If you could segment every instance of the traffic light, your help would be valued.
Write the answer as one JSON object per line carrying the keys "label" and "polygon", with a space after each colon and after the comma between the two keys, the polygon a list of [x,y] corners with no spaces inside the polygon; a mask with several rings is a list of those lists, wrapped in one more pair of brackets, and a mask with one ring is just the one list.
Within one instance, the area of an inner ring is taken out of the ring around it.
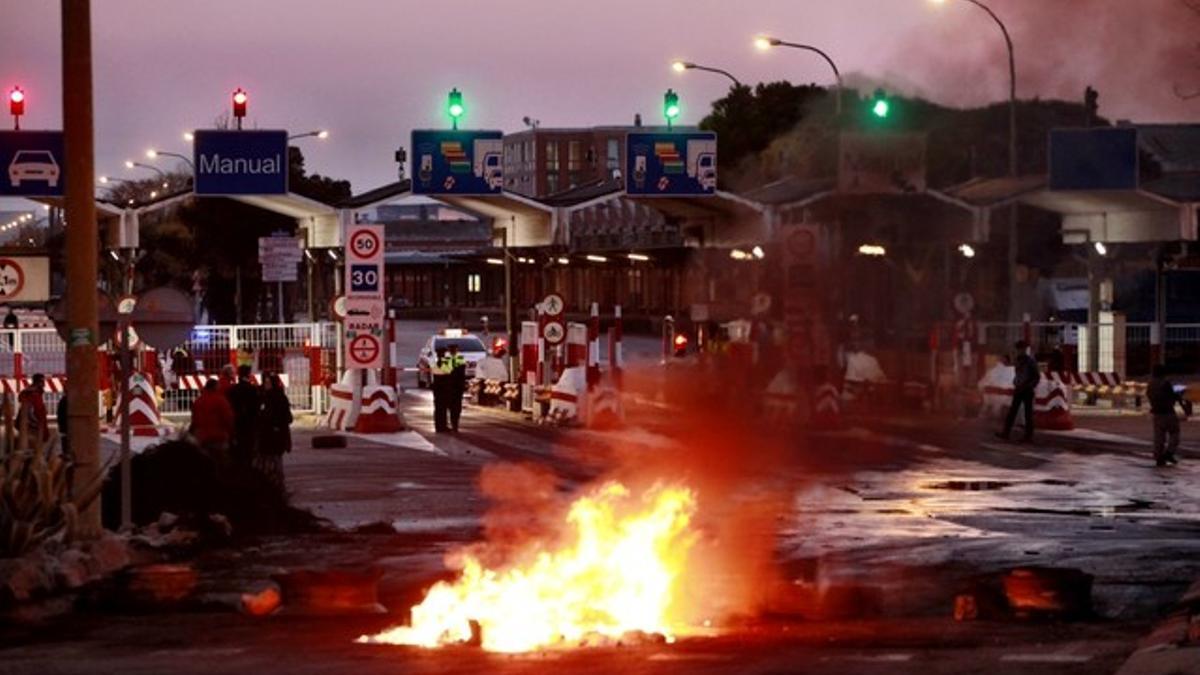
{"label": "traffic light", "polygon": [[673,122],[680,114],[680,108],[678,100],[678,96],[672,89],[668,89],[664,96],[664,102],[663,113],[669,129]]}
{"label": "traffic light", "polygon": [[19,130],[19,118],[24,114],[25,108],[25,94],[20,87],[14,87],[9,95],[10,112],[14,119],[15,130]]}
{"label": "traffic light", "polygon": [[447,107],[447,111],[452,120],[453,128],[457,130],[458,120],[466,112],[463,103],[462,93],[454,87],[449,94]]}
{"label": "traffic light", "polygon": [[239,130],[240,129],[242,119],[246,116],[248,100],[248,94],[239,87],[232,95],[233,115],[237,120]]}
{"label": "traffic light", "polygon": [[873,96],[871,103],[871,112],[876,118],[885,119],[890,115],[891,109],[891,105],[885,93],[882,89],[877,89]]}
{"label": "traffic light", "polygon": [[673,342],[673,353],[675,357],[683,357],[687,355],[689,340],[685,334],[681,333],[675,335]]}

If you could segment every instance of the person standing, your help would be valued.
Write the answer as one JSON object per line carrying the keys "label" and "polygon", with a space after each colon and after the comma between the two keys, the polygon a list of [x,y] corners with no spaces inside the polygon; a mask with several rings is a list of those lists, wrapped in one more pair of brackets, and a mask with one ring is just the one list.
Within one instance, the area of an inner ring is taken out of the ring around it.
{"label": "person standing", "polygon": [[258,426],[257,420],[260,407],[260,396],[258,388],[251,380],[251,367],[247,365],[238,366],[238,382],[228,389],[227,396],[234,414],[234,424],[235,428],[232,449],[233,459],[244,465],[249,465],[255,454],[256,439]]}
{"label": "person standing", "polygon": [[6,330],[15,330],[19,328],[19,319],[11,306],[7,306],[7,312],[3,320],[3,328]]}
{"label": "person standing", "polygon": [[192,404],[192,416],[189,431],[196,439],[201,447],[219,467],[225,466],[229,459],[229,444],[234,431],[234,413],[226,396],[220,393],[217,379],[209,379],[205,383],[202,393]]}
{"label": "person standing", "polygon": [[435,360],[431,368],[433,397],[434,423],[435,431],[439,433],[446,432],[448,428],[447,418],[451,370],[449,366],[449,361],[444,348],[437,348],[435,354]]}
{"label": "person standing", "polygon": [[1041,377],[1036,361],[1029,353],[1029,344],[1022,340],[1017,342],[1015,346],[1017,354],[1014,363],[1014,375],[1012,399],[1007,414],[1003,430],[996,435],[1003,440],[1008,440],[1015,422],[1019,408],[1023,407],[1025,427],[1023,442],[1032,442],[1034,429],[1034,413],[1033,409],[1036,389]]}
{"label": "person standing", "polygon": [[18,447],[22,449],[41,448],[49,439],[48,415],[44,399],[45,378],[40,372],[32,376],[30,385],[21,391],[18,397],[18,405],[17,426],[19,434],[19,442]]}
{"label": "person standing", "polygon": [[457,344],[450,344],[447,357],[450,371],[447,407],[449,414],[450,430],[458,432],[463,403],[467,385],[466,372],[466,358],[460,354]]}
{"label": "person standing", "polygon": [[272,373],[264,373],[262,381],[262,398],[261,409],[258,416],[259,424],[259,434],[257,450],[253,460],[253,466],[265,476],[282,492],[284,488],[284,478],[282,456],[293,448],[290,430],[293,418],[286,392],[279,377]]}
{"label": "person standing", "polygon": [[1191,402],[1186,399],[1176,390],[1173,382],[1167,378],[1165,367],[1161,365],[1154,365],[1152,372],[1152,379],[1148,385],[1146,394],[1151,406],[1151,413],[1153,422],[1154,458],[1158,467],[1178,463],[1176,455],[1180,440],[1180,422],[1175,410],[1177,404],[1183,408],[1186,417],[1190,417],[1192,410]]}
{"label": "person standing", "polygon": [[67,393],[64,390],[56,407],[56,418],[62,454],[65,459],[74,459],[70,449],[69,440],[68,426],[69,416],[69,406]]}

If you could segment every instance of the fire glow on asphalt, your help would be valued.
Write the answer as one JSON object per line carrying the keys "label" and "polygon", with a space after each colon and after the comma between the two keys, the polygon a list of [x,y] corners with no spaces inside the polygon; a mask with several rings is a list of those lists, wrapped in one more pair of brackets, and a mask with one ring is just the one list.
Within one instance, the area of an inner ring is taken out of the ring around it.
{"label": "fire glow on asphalt", "polygon": [[513,653],[614,642],[632,635],[658,635],[669,641],[688,629],[681,617],[680,581],[697,538],[692,523],[698,505],[694,491],[685,486],[657,484],[637,494],[616,480],[599,484],[572,502],[563,520],[558,542],[531,541],[520,550],[512,563],[491,569],[469,551],[462,554],[460,576],[452,583],[436,583],[412,610],[412,625],[394,627],[376,635],[359,637],[359,642],[434,647],[478,641],[484,650]]}

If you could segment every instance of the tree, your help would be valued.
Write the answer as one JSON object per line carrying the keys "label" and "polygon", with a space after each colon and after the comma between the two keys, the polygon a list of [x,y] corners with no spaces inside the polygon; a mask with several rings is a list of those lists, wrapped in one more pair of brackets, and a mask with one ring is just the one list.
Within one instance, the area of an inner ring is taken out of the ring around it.
{"label": "tree", "polygon": [[728,95],[714,102],[712,112],[701,121],[700,128],[717,132],[720,141],[719,164],[722,171],[734,169],[746,158],[762,151],[776,138],[795,128],[809,113],[814,104],[826,99],[828,93],[824,88],[813,85],[794,85],[785,81],[757,84],[753,89],[744,85],[733,87]]}
{"label": "tree", "polygon": [[297,146],[289,146],[289,187],[290,191],[326,204],[336,204],[350,198],[352,194],[350,181],[345,180],[339,180],[315,174],[308,175],[305,171],[305,160],[302,152]]}

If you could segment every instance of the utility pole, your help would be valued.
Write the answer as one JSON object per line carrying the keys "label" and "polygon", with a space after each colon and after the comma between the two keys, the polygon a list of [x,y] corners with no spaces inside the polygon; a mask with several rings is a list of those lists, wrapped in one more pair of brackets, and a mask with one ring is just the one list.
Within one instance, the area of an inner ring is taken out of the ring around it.
{"label": "utility pole", "polygon": [[514,312],[514,305],[512,295],[512,265],[508,246],[509,232],[515,230],[515,216],[510,216],[510,225],[503,229],[503,242],[502,247],[504,266],[505,298],[505,330],[508,336],[509,368],[510,381],[516,381],[516,374],[514,352],[517,344],[516,327]]}
{"label": "utility pole", "polygon": [[[67,175],[65,196],[67,231],[66,235],[68,348],[67,359],[67,392],[69,403],[68,436],[75,458],[74,488],[77,494],[97,480],[100,472],[97,345],[99,333],[97,295],[94,289],[98,273],[98,234],[94,198],[94,175],[93,97],[90,20],[90,0],[61,0],[64,130]],[[79,535],[85,538],[99,538],[101,531],[100,504],[97,498],[79,516]]]}

